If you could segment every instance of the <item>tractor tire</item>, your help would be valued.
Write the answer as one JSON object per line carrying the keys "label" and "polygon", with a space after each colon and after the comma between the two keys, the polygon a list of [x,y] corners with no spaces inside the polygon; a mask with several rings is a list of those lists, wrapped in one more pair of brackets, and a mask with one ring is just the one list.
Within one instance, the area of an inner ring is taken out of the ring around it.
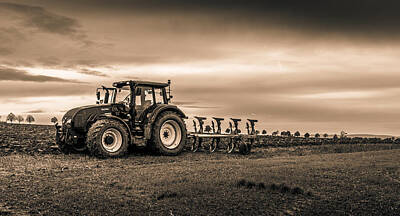
{"label": "tractor tire", "polygon": [[71,146],[66,144],[67,143],[59,141],[58,140],[57,145],[60,151],[64,154],[68,154],[73,153],[73,150]]}
{"label": "tractor tire", "polygon": [[128,152],[129,142],[128,131],[126,127],[121,123],[115,120],[111,119],[103,119],[95,122],[89,129],[86,140],[88,151],[93,155],[101,158],[114,157],[120,157],[124,155]]}
{"label": "tractor tire", "polygon": [[87,147],[85,143],[81,144],[78,146],[66,144],[65,142],[58,142],[57,145],[60,151],[65,154],[84,153],[87,151]]}
{"label": "tractor tire", "polygon": [[73,152],[76,153],[85,153],[87,150],[87,146],[85,142],[84,143],[84,139],[83,141],[78,143],[78,145],[72,145]]}
{"label": "tractor tire", "polygon": [[87,148],[85,143],[80,143],[79,146],[71,145],[64,142],[59,141],[58,143],[57,141],[57,145],[60,151],[65,154],[81,153],[85,153],[87,150]]}
{"label": "tractor tire", "polygon": [[239,153],[245,155],[249,154],[251,151],[251,145],[247,144],[249,143],[241,142],[239,145]]}
{"label": "tractor tire", "polygon": [[186,143],[186,138],[187,133],[185,124],[181,117],[177,113],[169,111],[166,111],[159,116],[156,120],[153,126],[152,137],[151,144],[153,149],[158,153],[164,155],[170,156],[177,155],[182,152],[184,147]]}

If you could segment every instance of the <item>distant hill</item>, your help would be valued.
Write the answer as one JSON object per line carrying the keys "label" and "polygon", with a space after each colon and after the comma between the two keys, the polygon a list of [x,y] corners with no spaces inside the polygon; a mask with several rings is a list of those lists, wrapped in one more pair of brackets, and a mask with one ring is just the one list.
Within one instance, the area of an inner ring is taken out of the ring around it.
{"label": "distant hill", "polygon": [[398,136],[386,135],[382,135],[366,134],[347,134],[346,136],[351,138],[356,137],[371,138],[379,138],[383,139],[388,138],[396,137]]}

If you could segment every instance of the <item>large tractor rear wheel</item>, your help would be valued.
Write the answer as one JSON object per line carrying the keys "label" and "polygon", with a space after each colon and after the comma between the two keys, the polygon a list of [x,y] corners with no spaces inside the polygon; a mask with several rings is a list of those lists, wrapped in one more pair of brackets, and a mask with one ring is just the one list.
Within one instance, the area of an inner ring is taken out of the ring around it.
{"label": "large tractor rear wheel", "polygon": [[153,126],[152,142],[153,148],[159,153],[163,155],[177,155],[181,153],[186,143],[186,137],[187,133],[184,121],[182,119],[178,114],[174,112],[166,111],[159,116],[155,122]]}
{"label": "large tractor rear wheel", "polygon": [[86,139],[87,146],[91,154],[100,157],[119,157],[125,155],[128,151],[129,142],[128,141],[128,131],[125,126],[121,123],[115,120],[111,119],[102,119],[94,123],[90,128],[87,135],[87,141]]}

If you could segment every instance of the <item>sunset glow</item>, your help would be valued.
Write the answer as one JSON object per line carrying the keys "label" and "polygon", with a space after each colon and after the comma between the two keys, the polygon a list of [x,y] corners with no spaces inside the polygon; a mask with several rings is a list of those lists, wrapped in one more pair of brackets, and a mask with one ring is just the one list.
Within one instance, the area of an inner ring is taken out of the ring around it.
{"label": "sunset glow", "polygon": [[[181,8],[179,1],[172,1],[169,6],[143,1],[118,1],[111,7],[104,1],[59,1],[41,0],[35,1],[21,0],[16,3],[0,0],[0,114],[3,122],[8,113],[12,112],[24,115],[30,113],[39,116],[37,123],[49,124],[52,116],[59,118],[70,108],[95,103],[95,88],[103,84],[109,86],[115,81],[131,79],[140,79],[165,82],[171,79],[174,101],[190,116],[199,115],[246,118],[249,114],[260,121],[259,128],[269,131],[301,128],[306,131],[336,133],[343,130],[353,133],[379,133],[400,135],[400,125],[396,120],[400,116],[399,87],[400,73],[398,72],[400,55],[396,16],[394,12],[379,14],[386,24],[379,25],[373,20],[366,20],[366,15],[375,12],[368,7],[357,11],[350,9],[344,13],[352,25],[344,24],[334,18],[334,10],[328,19],[317,11],[326,6],[316,6],[304,14],[278,4],[274,6],[277,11],[268,10],[269,6],[250,4],[243,6],[234,4],[223,7],[215,7],[205,4],[193,5],[185,2]],[[345,3],[337,3],[334,7],[346,7]]]}

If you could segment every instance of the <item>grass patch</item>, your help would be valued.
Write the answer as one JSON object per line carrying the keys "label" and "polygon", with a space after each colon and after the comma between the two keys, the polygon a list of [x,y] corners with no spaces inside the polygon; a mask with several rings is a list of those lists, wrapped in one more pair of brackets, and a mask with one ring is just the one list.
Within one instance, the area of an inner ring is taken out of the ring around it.
{"label": "grass patch", "polygon": [[284,194],[288,194],[299,195],[306,194],[307,196],[311,196],[312,194],[311,192],[307,192],[305,193],[303,189],[299,187],[293,187],[293,188],[288,186],[284,183],[282,183],[278,185],[274,183],[272,183],[267,187],[264,182],[257,183],[243,179],[242,179],[238,181],[237,180],[236,187],[241,188],[253,189],[253,188],[257,190],[264,190],[268,189],[271,191],[276,191]]}
{"label": "grass patch", "polygon": [[175,192],[163,192],[163,193],[157,196],[157,200],[162,200],[168,198],[174,198],[178,196],[179,195]]}
{"label": "grass patch", "polygon": [[0,211],[0,215],[12,215],[12,212],[8,211]]}

